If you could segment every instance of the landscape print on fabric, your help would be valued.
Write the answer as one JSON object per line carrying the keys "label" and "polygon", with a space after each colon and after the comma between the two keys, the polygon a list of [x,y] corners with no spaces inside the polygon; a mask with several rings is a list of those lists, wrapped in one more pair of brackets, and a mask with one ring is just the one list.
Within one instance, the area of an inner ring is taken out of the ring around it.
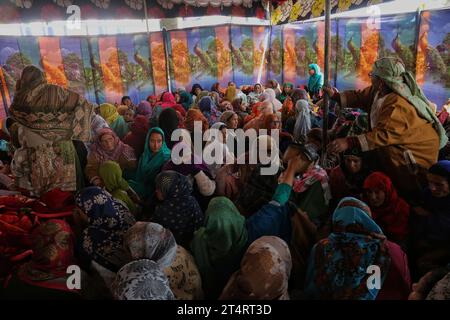
{"label": "landscape print on fabric", "polygon": [[231,26],[231,48],[233,65],[234,73],[234,81],[238,87],[245,84],[250,84],[253,82],[254,64],[254,59],[253,57],[254,53],[253,32],[252,27],[242,26]]}
{"label": "landscape print on fabric", "polygon": [[416,78],[428,99],[437,105],[440,110],[450,96],[450,32],[446,32],[450,29],[450,10],[443,10],[441,11],[426,11],[422,13],[420,29],[417,48],[416,67]]}
{"label": "landscape print on fabric", "polygon": [[283,26],[273,26],[271,35],[270,39],[269,60],[269,66],[268,79],[275,79],[281,84],[283,80],[283,45],[282,34]]}

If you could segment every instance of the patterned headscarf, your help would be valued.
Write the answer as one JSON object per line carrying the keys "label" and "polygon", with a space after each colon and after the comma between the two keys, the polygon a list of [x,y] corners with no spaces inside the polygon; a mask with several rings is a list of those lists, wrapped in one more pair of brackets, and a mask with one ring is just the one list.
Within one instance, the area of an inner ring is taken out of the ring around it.
{"label": "patterned headscarf", "polygon": [[288,245],[280,238],[273,236],[263,236],[253,242],[247,250],[241,262],[240,270],[233,274],[219,299],[226,300],[284,300],[289,299],[288,288],[288,282],[292,266],[291,254]]}
{"label": "patterned headscarf", "polygon": [[202,288],[202,280],[194,259],[190,253],[178,244],[175,259],[170,266],[165,269],[164,271],[169,281],[170,287],[176,298],[180,300],[201,300],[204,296]]}
{"label": "patterned headscarf", "polygon": [[[67,271],[68,266],[75,264],[74,253],[74,235],[69,225],[63,220],[52,219],[45,222],[36,228],[31,235],[33,255],[31,261],[21,266],[18,273],[19,278],[23,281],[30,284],[53,289],[68,290],[66,285]],[[62,281],[55,280],[59,279]]]}
{"label": "patterned headscarf", "polygon": [[393,57],[385,57],[376,61],[371,74],[378,77],[393,91],[404,98],[415,107],[416,110],[421,117],[432,123],[440,138],[440,148],[443,148],[447,144],[448,140],[445,130],[434,112],[430,106],[430,101],[425,96],[423,92],[418,85],[413,75],[408,71],[406,71],[404,64],[399,58]]}
{"label": "patterned headscarf", "polygon": [[164,199],[161,203],[157,205],[151,221],[158,223],[172,231],[178,244],[186,246],[189,245],[195,231],[203,225],[204,215],[197,201],[192,195],[193,189],[187,177],[175,171],[162,171],[156,178],[156,189],[162,193]]}
{"label": "patterned headscarf", "polygon": [[[110,160],[113,161],[117,161],[123,155],[128,159],[137,159],[132,148],[122,142],[112,129],[108,128],[102,128],[97,133],[97,137],[94,144],[91,144],[90,151],[100,163]],[[111,135],[114,139],[115,148],[111,151],[104,150],[101,144],[101,138],[107,134]]]}
{"label": "patterned headscarf", "polygon": [[105,119],[109,126],[116,121],[119,117],[120,116],[115,106],[111,104],[107,103],[105,103],[100,105],[100,115]]}
{"label": "patterned headscarf", "polygon": [[161,270],[158,264],[151,260],[145,259],[140,259],[142,260],[133,261],[122,267],[118,272],[112,286],[112,292],[114,297],[119,300],[174,300],[175,298],[169,286],[168,279]]}
{"label": "patterned headscarf", "polygon": [[124,246],[129,252],[133,260],[144,259],[148,259],[154,261],[159,265],[160,269],[164,269],[170,266],[172,262],[175,258],[177,245],[174,237],[170,230],[166,229],[162,226],[156,223],[146,222],[138,222],[128,230],[124,237]]}
{"label": "patterned headscarf", "polygon": [[98,187],[89,187],[80,191],[76,198],[76,204],[88,217],[89,226],[84,230],[81,239],[82,243],[81,246],[84,254],[104,267],[112,271],[117,271],[126,259],[122,246],[124,233],[135,223],[135,219],[124,205],[114,200],[108,192]]}
{"label": "patterned headscarf", "polygon": [[354,198],[348,197],[341,200],[332,217],[333,231],[327,238],[320,241],[314,246],[309,259],[305,290],[310,297],[317,299],[340,299],[375,300],[380,290],[376,288],[368,289],[367,282],[369,275],[367,271],[369,266],[376,265],[381,269],[381,286],[384,281],[389,270],[391,260],[382,230],[370,217],[370,208],[364,203]]}

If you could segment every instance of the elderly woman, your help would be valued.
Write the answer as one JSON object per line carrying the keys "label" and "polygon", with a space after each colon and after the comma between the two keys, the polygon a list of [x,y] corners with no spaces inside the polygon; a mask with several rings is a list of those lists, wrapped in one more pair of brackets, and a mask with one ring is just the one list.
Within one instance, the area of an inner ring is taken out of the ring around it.
{"label": "elderly woman", "polygon": [[131,147],[123,143],[112,130],[108,128],[104,128],[99,131],[95,143],[91,147],[88,155],[86,168],[85,169],[86,176],[93,185],[100,186],[104,185],[99,172],[99,168],[101,164],[107,161],[113,161],[119,164],[120,168],[123,170],[127,169],[132,170],[136,168],[137,160],[133,150]]}
{"label": "elderly woman", "polygon": [[358,147],[363,151],[374,151],[379,171],[383,171],[390,177],[402,196],[412,202],[420,198],[421,185],[426,181],[426,170],[437,161],[439,149],[445,146],[448,140],[441,124],[430,107],[430,103],[418,86],[412,75],[406,71],[402,61],[394,57],[384,57],[375,62],[371,76],[372,85],[360,91],[345,91],[341,93],[336,93],[330,88],[325,89],[332,99],[338,101],[342,108],[365,108],[370,114],[370,129],[367,133],[351,137],[337,139],[330,144],[330,151],[338,153],[350,148]]}
{"label": "elderly woman", "polygon": [[12,131],[12,140],[17,142],[11,168],[14,175],[17,187],[27,190],[31,195],[37,196],[50,190],[57,188],[67,191],[75,191],[82,184],[76,177],[82,177],[81,168],[77,167],[77,155],[73,141],[88,142],[90,137],[90,129],[94,112],[94,107],[78,94],[55,85],[48,84],[44,74],[41,70],[33,66],[28,66],[23,70],[21,78],[17,83],[13,102],[9,110],[17,130]]}

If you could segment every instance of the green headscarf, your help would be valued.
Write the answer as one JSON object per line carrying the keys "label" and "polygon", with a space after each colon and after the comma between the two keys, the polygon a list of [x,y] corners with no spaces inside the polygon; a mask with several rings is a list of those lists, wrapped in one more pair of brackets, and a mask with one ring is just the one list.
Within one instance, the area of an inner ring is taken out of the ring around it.
{"label": "green headscarf", "polygon": [[[155,190],[155,178],[166,161],[170,159],[171,153],[170,149],[166,145],[164,132],[160,127],[155,127],[150,129],[146,137],[143,154],[140,157],[136,173],[136,179],[128,181],[132,188],[144,199],[152,197]],[[159,133],[162,137],[162,147],[154,156],[149,146],[149,140],[152,133]]]}
{"label": "green headscarf", "polygon": [[117,199],[125,203],[131,213],[135,214],[137,210],[136,206],[132,200],[128,197],[127,190],[129,189],[129,185],[122,176],[122,171],[118,163],[111,161],[107,161],[100,165],[99,170],[99,174],[108,192],[110,192],[113,198]]}
{"label": "green headscarf", "polygon": [[430,106],[430,102],[425,96],[423,92],[410,72],[406,71],[405,67],[402,61],[395,57],[384,57],[375,62],[372,74],[382,79],[385,84],[392,90],[404,98],[414,106],[421,117],[432,123],[440,138],[440,148],[443,148],[447,144],[448,140],[444,129]]}
{"label": "green headscarf", "polygon": [[203,280],[204,287],[208,294],[219,294],[225,285],[230,275],[239,268],[240,261],[245,251],[248,237],[245,223],[245,219],[239,212],[231,200],[225,197],[216,197],[211,200],[206,211],[205,226],[195,232],[191,245],[191,249]]}
{"label": "green headscarf", "polygon": [[290,94],[287,94],[284,92],[284,88],[287,86],[291,88],[292,91],[294,87],[293,83],[287,82],[283,84],[283,88],[281,93],[278,99],[280,102],[284,103],[284,102],[288,96]]}
{"label": "green headscarf", "polygon": [[309,69],[315,70],[315,74],[309,77],[308,86],[308,90],[311,95],[311,96],[319,92],[322,87],[324,84],[324,79],[323,75],[320,70],[320,68],[316,63],[315,65],[314,63],[309,65]]}

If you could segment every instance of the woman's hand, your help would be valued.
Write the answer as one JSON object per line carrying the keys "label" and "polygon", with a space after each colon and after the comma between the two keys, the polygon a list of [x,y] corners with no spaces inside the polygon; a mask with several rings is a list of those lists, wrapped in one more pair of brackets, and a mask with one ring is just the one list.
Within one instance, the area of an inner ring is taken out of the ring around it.
{"label": "woman's hand", "polygon": [[350,147],[346,138],[340,138],[333,141],[329,144],[328,149],[329,152],[337,154],[345,151]]}

